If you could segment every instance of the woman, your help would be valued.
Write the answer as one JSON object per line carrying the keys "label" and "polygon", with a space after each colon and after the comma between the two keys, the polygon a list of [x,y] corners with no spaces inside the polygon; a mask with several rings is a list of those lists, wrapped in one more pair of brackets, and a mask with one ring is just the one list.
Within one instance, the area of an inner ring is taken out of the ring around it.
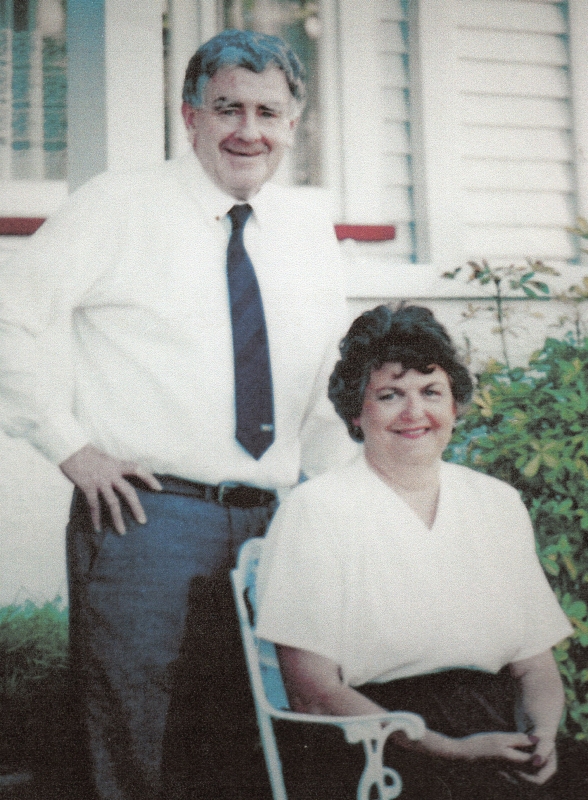
{"label": "woman", "polygon": [[[284,501],[270,528],[266,555],[260,567],[260,604],[256,634],[275,643],[292,708],[301,712],[340,715],[370,714],[386,708],[413,711],[424,716],[428,731],[418,743],[396,733],[389,738],[387,757],[404,778],[403,797],[421,800],[542,797],[571,799],[573,789],[553,795],[558,765],[556,736],[563,709],[563,686],[550,648],[572,632],[537,560],[530,518],[516,490],[501,481],[441,460],[458,415],[472,397],[472,381],[446,332],[427,308],[405,307],[395,311],[381,305],[357,318],[340,346],[341,357],[331,377],[329,396],[354,439],[363,443],[363,453],[352,464],[302,484]],[[321,783],[343,757],[329,751],[316,757]],[[300,747],[291,771],[300,775],[309,751],[306,740]],[[345,796],[354,797],[353,781]]]}

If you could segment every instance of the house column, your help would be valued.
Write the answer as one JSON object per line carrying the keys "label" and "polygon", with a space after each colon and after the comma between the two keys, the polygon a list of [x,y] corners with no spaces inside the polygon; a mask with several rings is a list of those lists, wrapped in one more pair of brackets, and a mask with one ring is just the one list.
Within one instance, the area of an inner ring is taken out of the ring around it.
{"label": "house column", "polygon": [[[586,45],[588,41],[588,0],[568,0],[569,28],[570,68],[573,115],[573,138],[576,174],[577,208],[579,215],[588,218],[588,51]],[[588,264],[588,257],[584,256],[584,261]]]}
{"label": "house column", "polygon": [[460,263],[463,253],[462,196],[459,184],[461,150],[458,93],[458,9],[455,0],[416,0],[409,4],[409,17],[411,96],[412,119],[413,173],[417,235],[417,258],[419,262],[432,262],[439,266],[453,266]]}
{"label": "house column", "polygon": [[68,65],[68,183],[71,191],[104,170],[134,170],[164,159],[164,116],[162,22],[162,0],[145,0],[131,4],[123,0],[68,0],[67,43]]}

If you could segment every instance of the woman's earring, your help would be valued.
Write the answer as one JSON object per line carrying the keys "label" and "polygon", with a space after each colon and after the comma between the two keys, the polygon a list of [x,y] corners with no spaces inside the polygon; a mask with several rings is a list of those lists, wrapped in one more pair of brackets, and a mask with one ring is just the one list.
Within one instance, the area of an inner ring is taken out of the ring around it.
{"label": "woman's earring", "polygon": [[353,429],[353,433],[356,438],[361,438],[362,434],[362,430],[360,426],[354,424]]}

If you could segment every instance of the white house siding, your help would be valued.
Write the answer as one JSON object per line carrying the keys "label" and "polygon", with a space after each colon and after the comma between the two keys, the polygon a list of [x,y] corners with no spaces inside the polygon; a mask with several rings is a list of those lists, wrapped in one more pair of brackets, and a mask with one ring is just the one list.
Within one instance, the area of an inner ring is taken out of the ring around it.
{"label": "white house siding", "polygon": [[411,145],[409,119],[410,111],[409,106],[408,39],[406,4],[400,1],[382,0],[378,25],[378,56],[382,69],[381,108],[384,114],[382,152],[383,158],[381,180],[383,193],[382,221],[393,221],[396,228],[396,239],[388,254],[397,262],[409,262],[415,259],[414,238],[414,209],[412,197]]}
{"label": "white house siding", "polygon": [[363,245],[362,250],[380,259],[392,259],[397,263],[412,262],[415,256],[413,236],[414,212],[412,200],[411,153],[409,129],[409,94],[407,17],[406,4],[400,0],[376,0],[360,4],[353,0],[342,0],[338,5],[340,38],[338,75],[340,82],[342,141],[343,156],[341,165],[342,221],[367,224],[393,224],[397,228],[394,242],[376,245]]}
{"label": "white house siding", "polygon": [[461,185],[464,193],[464,247],[469,256],[502,259],[542,258],[554,266],[576,256],[574,244],[565,227],[573,224],[576,215],[569,71],[567,4],[545,0],[533,2],[514,0],[460,0],[458,22],[459,91],[462,155]]}

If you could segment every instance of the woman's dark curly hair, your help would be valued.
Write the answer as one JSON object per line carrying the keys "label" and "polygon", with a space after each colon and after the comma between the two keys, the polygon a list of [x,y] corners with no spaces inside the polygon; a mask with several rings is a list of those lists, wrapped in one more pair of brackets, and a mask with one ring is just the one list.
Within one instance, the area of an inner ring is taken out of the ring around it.
{"label": "woman's dark curly hair", "polygon": [[356,441],[363,441],[363,432],[352,421],[361,415],[365,390],[373,370],[378,370],[386,363],[400,363],[405,371],[413,369],[425,374],[432,372],[435,366],[442,368],[448,375],[453,396],[459,410],[463,410],[470,400],[473,392],[473,382],[467,369],[460,361],[455,348],[446,330],[434,317],[428,308],[417,306],[401,306],[394,310],[384,304],[364,313],[355,320],[340,345],[341,358],[337,363],[330,378],[328,395],[339,415],[346,423],[350,436]]}

